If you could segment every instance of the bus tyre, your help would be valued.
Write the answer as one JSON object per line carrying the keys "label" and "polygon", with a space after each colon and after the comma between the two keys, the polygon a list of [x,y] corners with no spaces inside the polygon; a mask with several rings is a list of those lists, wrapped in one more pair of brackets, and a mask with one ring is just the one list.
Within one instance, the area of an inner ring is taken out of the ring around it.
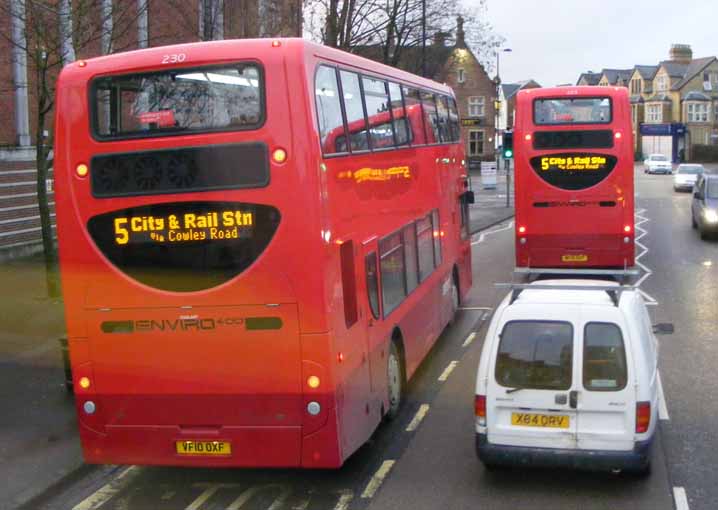
{"label": "bus tyre", "polygon": [[389,352],[387,359],[387,379],[388,401],[388,408],[385,416],[387,420],[392,420],[397,417],[403,400],[404,384],[404,377],[403,362],[395,341],[391,341]]}
{"label": "bus tyre", "polygon": [[460,305],[460,301],[459,290],[457,282],[455,275],[452,278],[452,283],[450,292],[451,296],[451,314],[447,325],[451,325],[455,322],[457,313]]}

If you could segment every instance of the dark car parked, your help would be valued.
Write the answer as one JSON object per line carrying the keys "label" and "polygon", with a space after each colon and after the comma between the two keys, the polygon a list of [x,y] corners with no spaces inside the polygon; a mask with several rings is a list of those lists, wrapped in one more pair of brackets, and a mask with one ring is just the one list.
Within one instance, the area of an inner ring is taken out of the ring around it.
{"label": "dark car parked", "polygon": [[703,174],[698,179],[693,189],[693,196],[691,208],[692,224],[693,228],[699,229],[701,239],[706,239],[710,233],[718,233],[718,174]]}

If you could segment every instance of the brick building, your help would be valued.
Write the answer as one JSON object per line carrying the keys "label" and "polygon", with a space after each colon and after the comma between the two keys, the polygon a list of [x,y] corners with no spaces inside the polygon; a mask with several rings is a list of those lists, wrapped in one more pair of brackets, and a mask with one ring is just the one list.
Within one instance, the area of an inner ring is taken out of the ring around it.
{"label": "brick building", "polygon": [[[81,18],[71,10],[71,0],[58,0],[56,12],[48,13],[56,19],[58,33],[66,30],[68,45],[73,39],[73,35],[86,32],[98,34],[84,46],[63,51],[67,62],[77,58],[89,58],[106,53],[131,50],[151,46],[219,39],[257,37],[302,36],[302,0],[102,0],[97,3],[97,12],[85,12]],[[37,204],[34,142],[37,122],[35,70],[21,47],[25,46],[25,34],[32,38],[32,33],[24,27],[25,20],[33,15],[21,0],[8,0],[0,12],[0,32],[9,35],[16,44],[0,36],[0,260],[22,252],[37,251],[40,240],[40,222]],[[49,201],[54,218],[53,196],[50,190]],[[62,23],[67,19],[72,19],[70,27]],[[51,191],[52,178],[50,174],[49,187]]]}

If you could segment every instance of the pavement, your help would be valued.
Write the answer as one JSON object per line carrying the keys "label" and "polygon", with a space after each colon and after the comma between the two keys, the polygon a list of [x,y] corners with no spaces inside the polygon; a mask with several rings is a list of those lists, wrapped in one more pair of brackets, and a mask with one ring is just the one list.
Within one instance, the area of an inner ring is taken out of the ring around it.
{"label": "pavement", "polygon": [[507,207],[506,192],[506,175],[503,170],[496,178],[496,184],[486,185],[482,179],[479,172],[471,171],[471,187],[475,194],[475,203],[470,206],[470,230],[472,234],[485,229],[502,222],[514,216],[513,177],[513,170],[511,174],[510,191],[511,195]]}

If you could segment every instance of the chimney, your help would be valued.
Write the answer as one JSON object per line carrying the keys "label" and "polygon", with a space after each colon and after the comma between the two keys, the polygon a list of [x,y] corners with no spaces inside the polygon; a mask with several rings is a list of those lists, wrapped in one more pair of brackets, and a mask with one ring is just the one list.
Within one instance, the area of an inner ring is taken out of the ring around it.
{"label": "chimney", "polygon": [[692,60],[692,53],[691,46],[687,44],[673,44],[670,49],[669,57],[671,61],[682,64],[689,64]]}
{"label": "chimney", "polygon": [[462,16],[457,16],[457,23],[456,42],[455,47],[460,48],[466,48],[465,33],[463,28],[464,20]]}

